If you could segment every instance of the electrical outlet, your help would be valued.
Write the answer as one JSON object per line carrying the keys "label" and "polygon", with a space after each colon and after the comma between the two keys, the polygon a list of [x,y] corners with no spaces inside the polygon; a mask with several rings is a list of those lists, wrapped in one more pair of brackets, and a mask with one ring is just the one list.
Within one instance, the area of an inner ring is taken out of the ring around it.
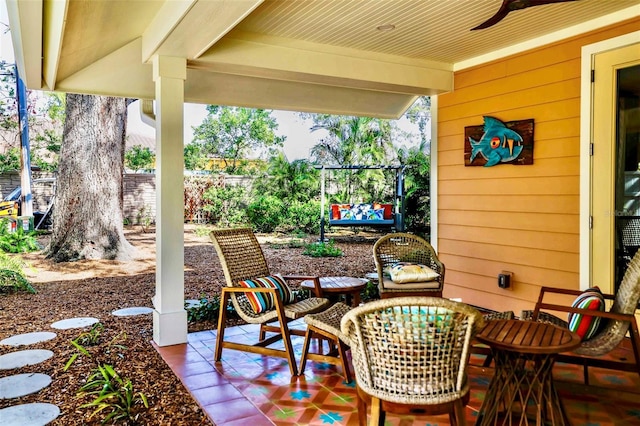
{"label": "electrical outlet", "polygon": [[511,287],[511,284],[513,273],[508,271],[502,271],[498,276],[498,285],[500,288],[507,289]]}

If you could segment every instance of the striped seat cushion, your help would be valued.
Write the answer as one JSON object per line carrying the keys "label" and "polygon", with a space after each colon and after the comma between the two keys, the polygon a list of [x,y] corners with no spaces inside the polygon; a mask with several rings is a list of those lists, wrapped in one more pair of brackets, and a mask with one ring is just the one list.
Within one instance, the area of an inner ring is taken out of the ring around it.
{"label": "striped seat cushion", "polygon": [[[592,316],[574,313],[568,313],[568,323],[570,331],[577,333],[584,341],[594,336],[598,330],[602,318]],[[572,307],[583,309],[605,311],[605,301],[603,295],[598,287],[594,287],[586,290],[573,301]]]}
{"label": "striped seat cushion", "polygon": [[[276,275],[250,279],[238,282],[240,287],[249,288],[274,288],[278,291],[284,304],[288,304],[295,301],[295,296],[290,288],[282,277],[276,274]],[[255,313],[260,313],[272,310],[275,306],[275,300],[273,294],[266,292],[250,292],[245,294],[250,303],[252,308]]]}

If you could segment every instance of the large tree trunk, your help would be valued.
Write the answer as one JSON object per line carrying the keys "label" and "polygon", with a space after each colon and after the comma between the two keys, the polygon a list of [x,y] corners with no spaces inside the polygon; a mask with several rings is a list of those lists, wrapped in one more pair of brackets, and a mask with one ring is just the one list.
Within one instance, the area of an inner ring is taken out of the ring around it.
{"label": "large tree trunk", "polygon": [[66,117],[60,155],[56,198],[53,214],[53,232],[46,256],[57,262],[85,259],[108,259],[123,260],[130,259],[134,248],[126,241],[123,231],[123,178],[127,104],[125,98],[121,98],[68,94],[66,104]]}

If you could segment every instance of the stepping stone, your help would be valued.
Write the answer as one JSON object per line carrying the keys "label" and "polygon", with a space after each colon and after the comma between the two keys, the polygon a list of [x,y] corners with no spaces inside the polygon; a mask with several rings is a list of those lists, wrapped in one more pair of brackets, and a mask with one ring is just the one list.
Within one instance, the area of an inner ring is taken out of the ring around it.
{"label": "stepping stone", "polygon": [[49,350],[39,349],[32,350],[25,350],[8,353],[0,356],[0,370],[5,370],[23,367],[24,366],[37,364],[46,360],[53,356],[53,352]]}
{"label": "stepping stone", "polygon": [[28,404],[22,404],[8,407],[0,410],[0,419],[3,426],[22,426],[26,425],[35,426],[46,425],[58,417],[60,413],[60,409],[56,405],[45,403],[30,403]]}
{"label": "stepping stone", "polygon": [[185,309],[190,309],[201,305],[201,300],[189,299],[184,301],[186,306]]}
{"label": "stepping stone", "polygon": [[98,319],[90,317],[77,317],[79,318],[74,318],[58,321],[50,325],[53,328],[60,329],[83,328],[92,325],[100,321]]}
{"label": "stepping stone", "polygon": [[18,346],[23,345],[28,345],[45,341],[50,340],[56,337],[56,333],[50,332],[33,332],[29,333],[17,335],[4,339],[0,341],[0,345]]}
{"label": "stepping stone", "polygon": [[112,312],[112,315],[117,316],[132,316],[152,313],[153,309],[152,308],[144,307],[129,307],[131,308],[126,308],[118,310]]}
{"label": "stepping stone", "polygon": [[37,392],[46,387],[53,381],[49,375],[38,373],[24,373],[26,374],[21,374],[0,378],[0,399],[6,399],[15,398]]}

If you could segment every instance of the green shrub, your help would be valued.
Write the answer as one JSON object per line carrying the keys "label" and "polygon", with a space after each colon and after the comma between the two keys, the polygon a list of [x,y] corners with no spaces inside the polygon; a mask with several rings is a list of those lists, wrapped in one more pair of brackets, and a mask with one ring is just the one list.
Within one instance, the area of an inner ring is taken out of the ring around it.
{"label": "green shrub", "polygon": [[318,234],[320,230],[320,201],[311,200],[306,202],[294,201],[287,206],[286,220],[284,222],[286,225],[285,231],[294,231],[304,232],[310,234]]}
{"label": "green shrub", "polygon": [[305,255],[313,257],[339,257],[343,255],[343,251],[338,247],[334,245],[334,241],[330,240],[329,242],[316,242],[307,244],[303,253]]}
{"label": "green shrub", "polygon": [[210,217],[211,222],[219,226],[231,226],[246,223],[246,217],[245,213],[246,205],[246,190],[240,186],[227,186],[223,187],[212,187],[205,191],[203,198],[205,202],[203,209]]}
{"label": "green shrub", "polygon": [[188,322],[213,321],[218,318],[220,307],[220,296],[215,296],[210,299],[203,295],[202,295],[198,305],[188,308],[185,303],[185,308],[187,311],[187,316]]}
{"label": "green shrub", "polygon": [[18,226],[14,232],[9,232],[8,227],[9,219],[2,219],[0,222],[0,251],[10,253],[21,253],[42,250],[36,239],[36,232],[30,231],[25,232],[21,226]]}
{"label": "green shrub", "polygon": [[259,197],[254,201],[248,205],[247,210],[248,219],[255,231],[260,232],[273,232],[281,223],[284,215],[285,209],[284,203],[280,199],[273,196],[265,196],[263,197]]}
{"label": "green shrub", "polygon": [[18,257],[9,255],[1,251],[0,252],[0,293],[6,293],[18,291],[23,291],[34,294],[36,292],[26,277],[23,269],[28,265]]}

